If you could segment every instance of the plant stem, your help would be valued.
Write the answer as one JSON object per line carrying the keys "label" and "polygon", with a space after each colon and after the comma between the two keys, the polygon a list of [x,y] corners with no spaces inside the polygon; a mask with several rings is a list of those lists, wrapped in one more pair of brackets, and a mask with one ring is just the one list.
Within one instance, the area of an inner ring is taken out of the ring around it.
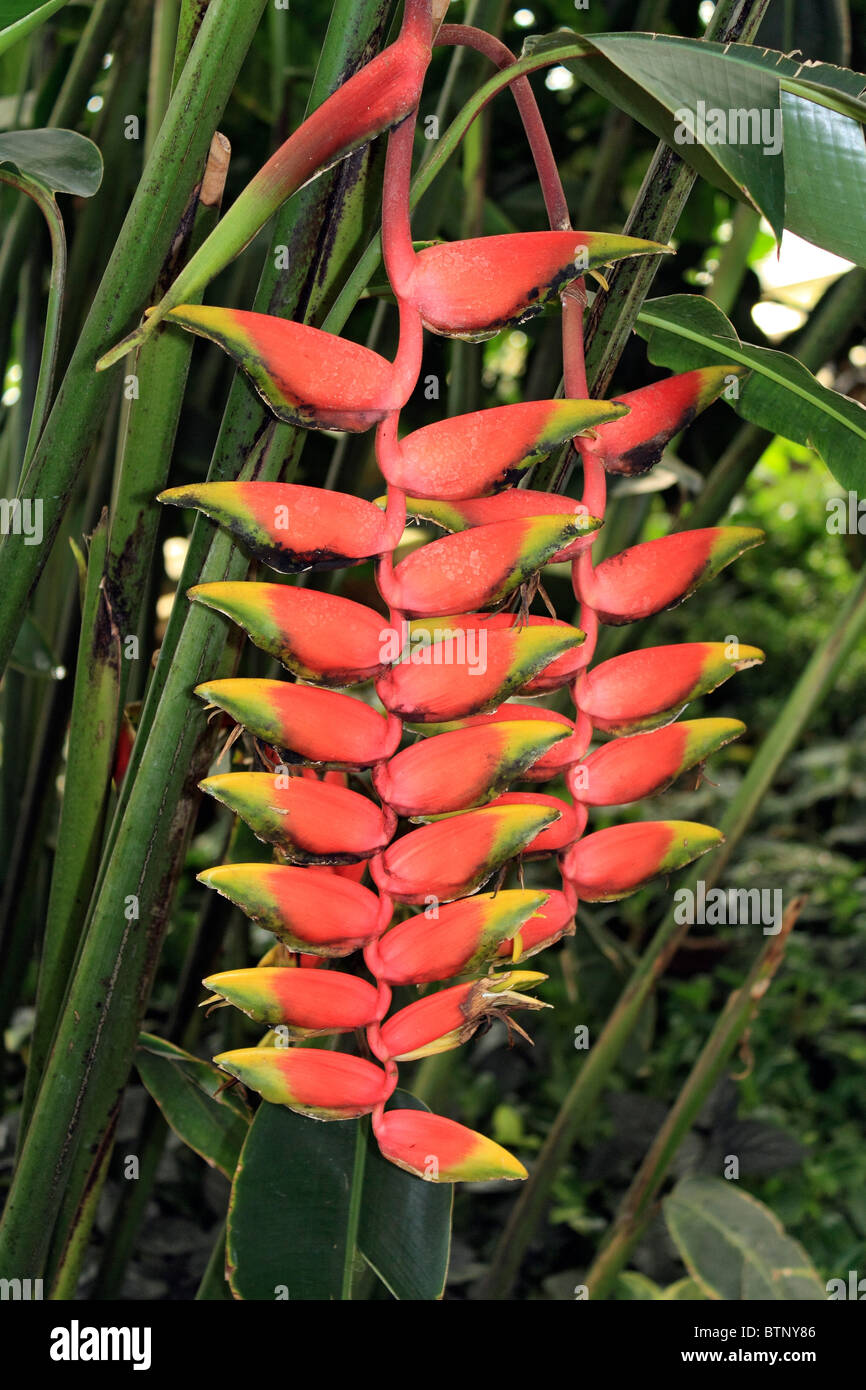
{"label": "plant stem", "polygon": [[48,226],[51,241],[52,259],[42,347],[36,388],[22,465],[22,473],[28,467],[48,411],[57,356],[61,313],[67,261],[66,241],[62,217],[54,195],[38,181],[22,174],[3,169],[0,173],[0,180],[25,192],[40,209]]}
{"label": "plant stem", "polygon": [[363,1188],[367,1146],[367,1123],[360,1119],[356,1124],[355,1150],[346,1227],[346,1240],[341,1295],[343,1301],[351,1300],[354,1269],[357,1247],[357,1241],[363,1196]]}
{"label": "plant stem", "polygon": [[584,1279],[590,1299],[605,1299],[622,1268],[639,1242],[655,1210],[655,1201],[673,1159],[688,1134],[738,1042],[749,1027],[773,977],[783,961],[787,941],[806,900],[798,897],[787,908],[779,932],[765,944],[742,985],[731,993],[687,1079],[643,1160],[621,1204],[607,1240]]}

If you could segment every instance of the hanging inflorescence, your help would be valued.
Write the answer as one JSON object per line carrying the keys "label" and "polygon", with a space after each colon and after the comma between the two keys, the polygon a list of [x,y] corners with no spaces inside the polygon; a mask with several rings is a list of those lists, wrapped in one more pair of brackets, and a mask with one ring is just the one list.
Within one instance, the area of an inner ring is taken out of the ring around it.
{"label": "hanging inflorescence", "polygon": [[[238,361],[278,418],[311,429],[376,432],[376,457],[388,490],[380,505],[338,492],[282,483],[217,483],[170,489],[161,500],[202,509],[269,566],[288,574],[373,560],[388,618],[340,595],[281,583],[206,583],[189,596],[231,618],[292,673],[293,680],[208,680],[196,690],[275,753],[265,771],[212,775],[202,785],[276,848],[275,863],[227,864],[199,875],[312,967],[361,950],[372,981],[337,970],[265,965],[213,975],[206,985],[290,1042],[364,1029],[369,1058],[319,1047],[259,1046],[220,1054],[217,1063],[266,1098],[317,1119],[368,1115],[383,1155],[414,1174],[437,1181],[525,1177],[523,1166],[500,1146],[444,1116],[391,1106],[399,1063],[459,1046],[491,1015],[544,1006],[524,991],[546,978],[521,965],[573,929],[578,901],[617,900],[719,843],[718,831],[690,822],[643,820],[584,835],[590,806],[622,805],[657,791],[743,731],[735,719],[675,720],[687,704],[762,656],[752,647],[696,642],[627,653],[589,669],[600,623],[626,624],[677,603],[761,537],[743,528],[696,530],[641,544],[594,566],[591,545],[605,513],[606,472],[639,473],[655,464],[668,440],[737,378],[736,367],[688,372],[607,402],[589,399],[583,359],[584,275],[616,259],[664,250],[653,242],[571,229],[552,157],[525,78],[513,86],[543,185],[551,230],[413,248],[408,193],[417,108],[435,33],[429,0],[409,0],[399,39],[330,98],[271,160],[224,220],[222,253],[235,254],[281,199],[322,168],[387,128],[382,226],[385,267],[399,313],[399,343],[393,363],[348,340],[271,316],[181,302],[207,278],[190,265],[154,313],[219,343]],[[498,407],[436,422],[400,438],[399,417],[420,376],[424,332],[477,341],[524,319],[560,296],[563,314],[564,398]],[[572,440],[584,467],[582,502],[516,485],[535,460]],[[544,565],[570,561],[581,627],[530,611]],[[560,888],[488,887],[515,858],[556,858]],[[436,41],[473,45],[502,66],[511,58],[499,42],[468,27],[445,26]],[[395,549],[410,517],[429,519],[446,534],[394,562]],[[389,1015],[393,987],[434,984],[461,979]],[[574,719],[527,700],[566,687],[574,697]],[[383,711],[344,690],[373,680]],[[349,774],[368,774],[374,798],[348,787]],[[537,790],[563,776],[572,802]],[[392,926],[395,904],[422,909]],[[595,731],[615,737],[589,752]],[[367,866],[376,892],[360,883]]]}

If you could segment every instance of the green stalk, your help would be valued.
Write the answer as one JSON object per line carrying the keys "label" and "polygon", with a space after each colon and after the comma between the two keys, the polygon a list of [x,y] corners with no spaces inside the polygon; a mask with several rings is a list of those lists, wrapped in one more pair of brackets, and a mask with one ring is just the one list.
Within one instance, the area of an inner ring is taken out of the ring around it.
{"label": "green stalk", "polygon": [[[111,39],[128,5],[127,0],[98,0],[92,10],[81,36],[72,53],[66,77],[45,123],[47,127],[74,128],[78,125],[104,54],[111,45]],[[0,362],[6,363],[16,303],[15,284],[19,268],[30,246],[36,221],[34,209],[27,203],[18,207],[10,218],[0,249]]]}
{"label": "green stalk", "polygon": [[117,377],[94,373],[93,366],[101,350],[127,331],[142,311],[160,268],[168,254],[189,197],[199,177],[211,139],[255,31],[266,0],[249,0],[240,10],[233,0],[213,0],[176,90],[31,463],[21,487],[21,496],[43,500],[45,543],[42,547],[26,547],[21,536],[7,535],[0,551],[0,590],[5,598],[0,618],[0,669],[4,669],[32,590],[42,568],[76,482],[89,457],[103,415],[118,386]]}
{"label": "green stalk", "polygon": [[352,1287],[357,1248],[357,1242],[363,1196],[363,1188],[367,1146],[367,1125],[362,1119],[356,1122],[356,1140],[346,1228],[346,1243],[341,1292],[342,1301],[352,1300]]}
{"label": "green stalk", "polygon": [[[507,1297],[527,1248],[542,1217],[553,1182],[612,1071],[635,1026],[643,1006],[687,932],[670,911],[646,949],[563,1102],[503,1232],[483,1288],[486,1297]],[[866,628],[866,574],[865,570],[840,611],[839,617],[808,664],[755,757],[721,824],[725,842],[707,855],[680,882],[680,886],[693,887],[702,878],[709,887],[717,881],[789,751],[794,747],[810,718],[832,684],[835,674]]]}
{"label": "green stalk", "polygon": [[721,249],[716,270],[704,293],[725,313],[729,314],[734,306],[747,269],[748,257],[760,224],[760,214],[748,204],[737,204],[733,214],[731,236]]}
{"label": "green stalk", "polygon": [[84,603],[65,771],[63,798],[40,967],[36,1021],[21,1123],[22,1137],[66,985],[86,911],[101,843],[107,791],[114,757],[118,719],[121,658],[121,637],[113,610],[102,583],[107,543],[108,519],[105,511],[90,542]]}
{"label": "green stalk", "polygon": [[44,425],[50,400],[57,355],[67,257],[63,220],[53,193],[37,181],[23,174],[1,169],[0,180],[27,194],[41,211],[48,226],[51,244],[52,258],[41,355],[36,386],[22,466],[22,473],[28,467],[37,441]]}
{"label": "green stalk", "polygon": [[195,1296],[195,1301],[232,1301],[232,1296],[225,1275],[226,1249],[226,1225],[224,1221],[220,1228],[213,1247],[212,1252]]}
{"label": "green stalk", "polygon": [[685,1083],[643,1160],[620,1206],[608,1238],[585,1277],[588,1297],[594,1300],[604,1299],[640,1240],[656,1210],[656,1199],[678,1149],[687,1136],[740,1040],[753,1021],[761,1001],[783,960],[788,937],[804,904],[805,899],[796,899],[787,909],[779,932],[766,942],[742,985],[731,993]]}
{"label": "green stalk", "polygon": [[179,0],[154,0],[145,135],[145,156],[150,155],[170,100],[176,55],[176,41],[178,36]]}
{"label": "green stalk", "polygon": [[[98,864],[119,719],[124,705],[131,667],[125,641],[141,628],[141,607],[152,560],[159,517],[151,499],[166,483],[193,343],[178,334],[158,335],[142,348],[134,365],[139,397],[128,402],[121,430],[118,471],[107,548],[103,534],[100,554],[91,552],[87,583],[98,596],[99,612],[84,613],[62,808],[40,972],[36,1014],[22,1108],[21,1137],[26,1129],[76,954]],[[216,218],[225,170],[214,180],[210,159],[206,170],[207,205],[198,201],[190,245],[200,242]],[[111,638],[112,660],[109,667],[99,643]]]}

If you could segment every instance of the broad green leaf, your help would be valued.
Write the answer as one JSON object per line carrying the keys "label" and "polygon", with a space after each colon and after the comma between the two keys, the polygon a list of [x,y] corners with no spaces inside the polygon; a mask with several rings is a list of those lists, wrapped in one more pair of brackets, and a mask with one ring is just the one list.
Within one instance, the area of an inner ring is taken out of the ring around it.
{"label": "broad green leaf", "polygon": [[[229,1279],[235,1297],[243,1299],[339,1300],[347,1256],[347,1230],[359,1121],[312,1122],[283,1107],[264,1102],[256,1113],[240,1158],[232,1190],[227,1229]],[[418,1180],[384,1160],[370,1135],[365,1157],[358,1246],[366,1261],[397,1299],[432,1300],[442,1296],[450,1246],[451,1188]],[[404,1108],[425,1108],[411,1096],[397,1091],[391,1103]]]}
{"label": "broad green leaf", "polygon": [[784,227],[856,263],[866,264],[866,202],[861,194],[866,180],[864,132],[866,77],[827,63],[799,62],[773,50],[751,45],[723,45],[706,41],[640,33],[581,36],[562,30],[528,42],[527,53],[549,53],[552,61],[565,62],[577,76],[670,144],[697,172],[732,194],[748,201],[766,216],[778,238]]}
{"label": "broad green leaf", "polygon": [[229,1282],[236,1299],[267,1301],[282,1299],[327,1301],[339,1299],[342,1283],[357,1121],[316,1123],[278,1105],[263,1102],[257,1111],[242,1150],[233,1183],[227,1221],[226,1251]]}
{"label": "broad green leaf", "polygon": [[43,23],[66,4],[69,0],[48,0],[48,3],[35,4],[30,0],[4,0],[0,5],[0,55],[33,32]]}
{"label": "broad green leaf", "polygon": [[225,1083],[225,1074],[210,1063],[199,1059],[172,1044],[148,1034],[141,1034],[135,1060],[142,1081],[169,1125],[182,1141],[231,1180],[249,1125],[250,1111],[236,1090],[221,1090]]}
{"label": "broad green leaf", "polygon": [[98,147],[90,140],[74,131],[62,129],[38,129],[40,130],[8,132],[0,135],[0,164],[12,165],[21,173],[38,182],[53,193],[59,192],[88,197],[96,193],[102,181],[103,161]]}
{"label": "broad green leaf", "polygon": [[826,1301],[826,1291],[803,1248],[786,1234],[778,1219],[767,1207],[729,1181],[700,1175],[681,1179],[663,1205],[668,1230],[692,1278],[707,1297],[714,1300],[739,1301],[789,1300]]}
{"label": "broad green leaf", "polygon": [[[441,1298],[447,1274],[450,1249],[453,1185],[426,1182],[406,1172],[384,1158],[370,1133],[364,1177],[364,1193],[358,1241],[362,1255],[393,1295],[400,1300],[433,1300]],[[422,1103],[408,1093],[397,1091],[391,1105],[406,1109],[427,1109]]]}
{"label": "broad green leaf", "polygon": [[751,374],[729,402],[742,418],[795,442],[813,447],[845,489],[862,490],[866,481],[866,407],[821,384],[801,363],[786,353],[742,343],[727,317],[709,299],[694,295],[675,295],[647,301],[638,316],[637,331],[647,339],[649,360],[677,371],[724,362],[738,363],[751,368]]}

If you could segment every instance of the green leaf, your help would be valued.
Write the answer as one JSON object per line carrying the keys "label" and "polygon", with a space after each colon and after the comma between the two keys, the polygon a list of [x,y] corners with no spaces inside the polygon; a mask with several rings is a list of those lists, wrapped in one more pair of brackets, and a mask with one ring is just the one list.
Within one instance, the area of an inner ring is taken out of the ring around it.
{"label": "green leaf", "polygon": [[691,1275],[707,1298],[718,1300],[743,1301],[786,1300],[825,1301],[826,1291],[802,1246],[788,1236],[774,1214],[764,1205],[737,1187],[736,1183],[702,1176],[681,1179],[663,1205],[668,1229]]}
{"label": "green leaf", "polygon": [[55,680],[64,678],[66,674],[65,668],[59,664],[44,635],[31,616],[27,614],[17,635],[9,665],[14,669],[25,674]]}
{"label": "green leaf", "polygon": [[61,192],[89,198],[99,189],[103,174],[103,160],[99,149],[92,141],[74,131],[62,129],[40,129],[29,131],[13,131],[0,135],[0,164],[11,164],[22,174],[34,180],[53,193]]}
{"label": "green leaf", "polygon": [[706,1296],[697,1281],[691,1278],[684,1278],[670,1285],[659,1294],[659,1301],[706,1301]]}
{"label": "green leaf", "polygon": [[[283,1107],[264,1102],[259,1108],[248,1133],[234,1180],[227,1224],[228,1275],[235,1297],[250,1300],[338,1300],[341,1296],[358,1121],[315,1123]],[[448,1262],[452,1193],[449,1187],[423,1182],[386,1162],[371,1136],[365,1162],[358,1244],[363,1256],[397,1299],[433,1299],[441,1296]],[[397,1091],[393,1102],[405,1108],[423,1108],[414,1098]]]}
{"label": "green leaf", "polygon": [[249,1127],[250,1112],[240,1095],[235,1090],[219,1090],[225,1083],[225,1074],[210,1063],[199,1059],[170,1043],[148,1034],[141,1034],[135,1060],[142,1081],[169,1125],[182,1141],[231,1180]]}
{"label": "green leaf", "polygon": [[233,1183],[227,1223],[227,1263],[231,1288],[236,1298],[248,1300],[331,1300],[340,1298],[357,1121],[317,1124],[283,1107],[263,1102],[257,1111],[241,1153]]}
{"label": "green leaf", "polygon": [[637,329],[647,341],[650,361],[679,371],[726,361],[750,367],[752,373],[729,403],[744,419],[795,442],[813,447],[845,489],[862,490],[866,473],[866,407],[821,384],[801,363],[786,353],[742,343],[727,317],[706,298],[690,295],[675,295],[647,301],[638,316]]}
{"label": "green leaf", "polygon": [[4,0],[0,5],[0,55],[34,31],[43,23],[66,4],[69,0],[50,0],[43,4],[33,4],[31,0]]}
{"label": "green leaf", "polygon": [[[671,145],[696,171],[726,191],[748,201],[766,216],[778,238],[784,227],[861,265],[866,263],[866,207],[862,195],[866,173],[864,76],[826,63],[800,63],[773,50],[742,44],[728,46],[707,41],[640,33],[581,36],[562,30],[528,42],[527,53],[550,52],[551,61],[565,62],[584,81]],[[718,124],[712,112],[724,113]]]}
{"label": "green leaf", "polygon": [[[358,1244],[363,1256],[395,1298],[408,1301],[441,1299],[447,1274],[450,1250],[453,1185],[426,1182],[404,1171],[383,1157],[373,1136],[369,1133]],[[398,1089],[392,1103],[404,1109],[428,1109],[421,1101]]]}

